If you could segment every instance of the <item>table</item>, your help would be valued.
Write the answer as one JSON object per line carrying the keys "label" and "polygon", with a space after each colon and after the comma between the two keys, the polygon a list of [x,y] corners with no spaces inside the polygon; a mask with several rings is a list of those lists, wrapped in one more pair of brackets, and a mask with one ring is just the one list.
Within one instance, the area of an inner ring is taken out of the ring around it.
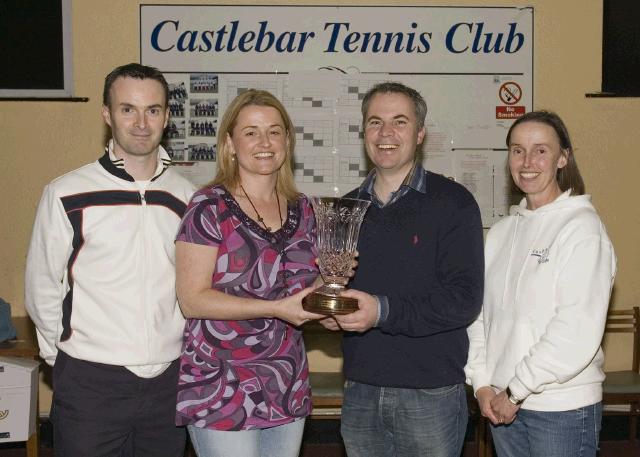
{"label": "table", "polygon": [[[0,357],[19,357],[33,359],[38,359],[39,350],[37,344],[36,333],[34,325],[28,317],[13,317],[12,321],[17,333],[17,340],[0,342]],[[36,423],[35,432],[28,440],[26,444],[27,457],[38,457],[39,431],[39,426],[37,416]],[[37,399],[36,400],[36,408],[38,408]]]}

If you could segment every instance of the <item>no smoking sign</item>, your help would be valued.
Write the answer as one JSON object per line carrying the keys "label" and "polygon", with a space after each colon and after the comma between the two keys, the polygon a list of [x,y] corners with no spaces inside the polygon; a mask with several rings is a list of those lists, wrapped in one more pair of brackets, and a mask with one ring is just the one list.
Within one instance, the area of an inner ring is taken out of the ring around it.
{"label": "no smoking sign", "polygon": [[519,117],[524,114],[526,110],[524,106],[514,106],[522,99],[522,89],[516,82],[511,81],[503,83],[500,87],[498,94],[501,102],[508,106],[496,106],[496,119],[514,119]]}
{"label": "no smoking sign", "polygon": [[506,82],[501,85],[499,91],[499,96],[501,100],[504,104],[510,105],[514,105],[519,102],[522,96],[522,92],[521,88],[517,83],[513,82]]}

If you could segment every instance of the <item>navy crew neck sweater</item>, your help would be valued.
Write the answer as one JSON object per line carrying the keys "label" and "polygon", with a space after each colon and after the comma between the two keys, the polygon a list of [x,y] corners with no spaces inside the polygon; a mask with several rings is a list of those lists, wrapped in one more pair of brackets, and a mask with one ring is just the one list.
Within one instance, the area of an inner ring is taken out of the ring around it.
{"label": "navy crew neck sweater", "polygon": [[[359,263],[354,278],[349,287],[372,294],[387,296],[389,303],[389,312],[384,322],[362,334],[347,332],[343,340],[344,372],[347,379],[371,385],[408,388],[435,388],[464,382],[464,366],[467,360],[468,342],[466,327],[475,319],[481,308],[483,292],[484,267],[482,226],[478,206],[473,197],[464,187],[440,175],[427,172],[426,193],[411,189],[396,202],[382,208],[372,205],[365,216],[358,241]],[[357,198],[360,192],[357,188],[345,197]]]}

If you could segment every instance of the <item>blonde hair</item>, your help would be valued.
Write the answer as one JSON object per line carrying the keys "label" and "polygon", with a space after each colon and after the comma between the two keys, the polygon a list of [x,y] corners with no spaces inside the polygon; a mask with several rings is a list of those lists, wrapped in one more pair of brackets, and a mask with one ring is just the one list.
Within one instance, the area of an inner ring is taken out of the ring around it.
{"label": "blonde hair", "polygon": [[236,97],[228,106],[222,118],[217,135],[217,173],[210,185],[224,185],[229,191],[237,189],[240,183],[238,164],[228,147],[227,137],[231,137],[241,110],[248,106],[255,106],[272,107],[278,111],[283,121],[288,140],[288,146],[285,160],[278,171],[276,186],[277,191],[289,201],[295,201],[301,193],[297,190],[294,180],[292,167],[293,157],[293,152],[295,148],[295,133],[293,123],[281,102],[272,94],[264,90],[249,89]]}

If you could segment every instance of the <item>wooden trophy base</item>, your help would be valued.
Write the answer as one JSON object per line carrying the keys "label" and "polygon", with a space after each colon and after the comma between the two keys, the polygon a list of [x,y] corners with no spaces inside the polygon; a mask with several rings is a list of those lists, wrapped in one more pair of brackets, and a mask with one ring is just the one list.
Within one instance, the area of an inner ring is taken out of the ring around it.
{"label": "wooden trophy base", "polygon": [[312,313],[328,315],[340,315],[349,314],[359,309],[357,299],[331,295],[327,295],[317,292],[313,292],[305,297],[302,302],[304,310]]}

